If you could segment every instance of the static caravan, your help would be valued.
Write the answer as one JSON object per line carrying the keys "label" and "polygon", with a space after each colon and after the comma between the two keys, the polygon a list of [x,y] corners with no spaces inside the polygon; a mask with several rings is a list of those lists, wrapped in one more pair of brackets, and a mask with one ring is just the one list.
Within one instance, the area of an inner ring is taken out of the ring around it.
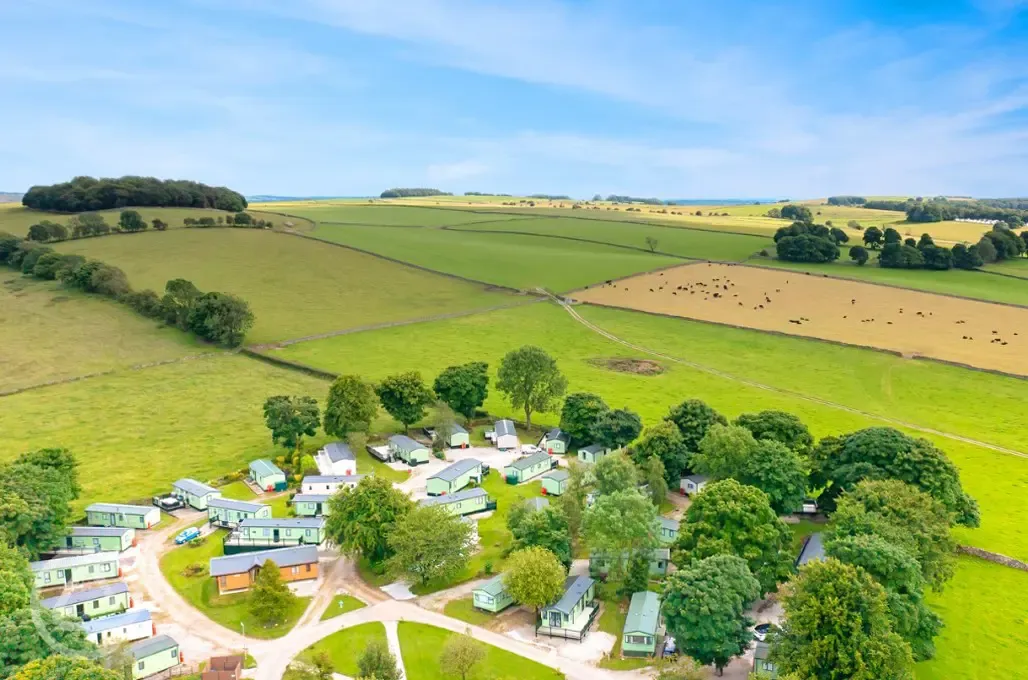
{"label": "static caravan", "polygon": [[256,518],[243,520],[238,526],[223,542],[226,555],[278,547],[288,547],[302,545],[320,545],[324,539],[324,528],[325,520],[321,518]]}
{"label": "static caravan", "polygon": [[280,491],[284,491],[287,487],[287,480],[284,472],[269,460],[265,459],[259,459],[249,463],[249,473],[250,477],[259,488],[267,492]]}
{"label": "static caravan", "polygon": [[132,606],[132,601],[126,583],[118,582],[85,590],[77,591],[43,599],[40,603],[43,607],[54,611],[70,618],[76,618],[87,620],[95,617],[124,612]]}
{"label": "static caravan", "polygon": [[813,533],[805,539],[801,552],[796,562],[796,568],[800,567],[812,561],[821,561],[825,559],[825,555],[821,533]]}
{"label": "static caravan", "polygon": [[545,495],[552,496],[559,496],[563,494],[566,489],[571,474],[565,469],[556,468],[542,475],[542,491]]}
{"label": "static caravan", "polygon": [[633,593],[623,630],[622,651],[623,656],[634,656],[638,657],[653,656],[657,649],[657,638],[660,627],[660,598],[655,592],[646,591]]}
{"label": "static caravan", "polygon": [[669,518],[659,517],[660,533],[660,539],[663,544],[672,544],[677,538],[680,526],[680,521]]}
{"label": "static caravan", "polygon": [[356,486],[365,475],[310,475],[304,477],[301,483],[301,493],[333,495],[343,488],[352,488]]}
{"label": "static caravan", "polygon": [[429,449],[424,445],[405,435],[394,435],[388,438],[388,447],[393,458],[403,461],[412,467],[429,461],[430,453]]}
{"label": "static caravan", "polygon": [[452,427],[452,431],[449,439],[448,446],[451,448],[466,448],[470,446],[470,436],[467,430],[460,425],[455,423]]}
{"label": "static caravan", "polygon": [[570,436],[559,428],[555,428],[543,435],[538,444],[539,448],[550,454],[563,454],[567,453],[570,442]]}
{"label": "static caravan", "polygon": [[211,500],[208,505],[208,522],[214,525],[227,528],[234,528],[245,519],[268,518],[272,516],[270,507],[262,504],[219,497]]}
{"label": "static caravan", "polygon": [[356,458],[354,453],[345,442],[338,441],[328,443],[316,453],[315,460],[319,471],[322,475],[331,476],[351,476],[357,474]]}
{"label": "static caravan", "polygon": [[[670,548],[656,548],[650,553],[649,566],[649,575],[652,577],[661,577],[666,575],[670,559]],[[602,553],[595,553],[590,555],[589,560],[589,566],[590,574],[596,577],[604,577],[609,573],[612,560]],[[624,555],[621,560],[627,560],[628,556]]]}
{"label": "static caravan", "polygon": [[482,480],[482,464],[479,460],[472,458],[467,458],[454,463],[428,478],[426,483],[428,495],[435,496],[455,493],[472,483],[480,484]]}
{"label": "static caravan", "polygon": [[771,678],[778,678],[778,667],[771,661],[770,656],[771,647],[769,643],[764,641],[757,641],[755,645],[752,670],[755,674],[759,673]]}
{"label": "static caravan", "polygon": [[520,444],[514,423],[510,420],[505,419],[496,422],[494,425],[495,441],[495,446],[500,450],[516,450]]}
{"label": "static caravan", "polygon": [[87,524],[91,526],[122,527],[137,529],[149,529],[157,525],[161,518],[159,508],[153,507],[106,503],[93,503],[86,508]]}
{"label": "static caravan", "polygon": [[131,528],[119,527],[106,527],[72,526],[65,538],[64,549],[69,551],[86,552],[122,552],[132,547],[135,543],[135,530]]}
{"label": "static caravan", "polygon": [[329,515],[329,501],[332,496],[328,494],[315,494],[301,493],[295,495],[292,499],[292,503],[294,514],[299,517],[319,517]]}
{"label": "static caravan", "polygon": [[592,444],[578,450],[578,458],[581,463],[594,464],[604,457],[610,450],[599,444]]}
{"label": "static caravan", "polygon": [[62,557],[30,563],[30,567],[35,576],[35,588],[41,589],[115,578],[119,577],[119,555],[115,552],[102,552]]}
{"label": "static caravan", "polygon": [[103,645],[128,641],[134,641],[152,637],[155,633],[155,628],[149,610],[135,610],[82,622],[82,626],[86,634],[86,638],[98,645]]}
{"label": "static caravan", "polygon": [[185,478],[180,479],[173,483],[173,488],[172,495],[179,499],[183,502],[197,510],[206,510],[209,500],[221,496],[221,492],[215,488],[192,479]]}
{"label": "static caravan", "polygon": [[217,582],[220,594],[247,590],[253,585],[261,568],[269,560],[278,567],[283,581],[292,582],[317,579],[319,574],[317,548],[311,545],[297,547],[251,552],[228,556],[211,558],[208,572]]}
{"label": "static caravan", "polygon": [[537,632],[545,635],[579,640],[584,639],[598,611],[595,603],[593,579],[581,575],[568,577],[561,597],[554,603],[540,609],[537,625]]}
{"label": "static caravan", "polygon": [[680,479],[680,490],[682,494],[689,496],[699,493],[709,483],[710,479],[707,475],[691,475]]}
{"label": "static caravan", "polygon": [[418,502],[423,506],[442,506],[454,515],[467,515],[495,508],[495,504],[490,503],[487,492],[481,486],[456,492],[453,494],[426,498]]}
{"label": "static caravan", "polygon": [[132,644],[129,650],[134,660],[132,679],[137,680],[168,670],[182,663],[182,658],[178,643],[170,636],[162,634]]}
{"label": "static caravan", "polygon": [[555,467],[557,463],[556,459],[551,459],[545,451],[516,459],[503,468],[503,474],[508,484],[515,484],[522,483],[539,476]]}
{"label": "static caravan", "polygon": [[499,612],[514,603],[513,599],[504,586],[502,573],[487,581],[472,591],[473,604],[475,608],[494,613]]}

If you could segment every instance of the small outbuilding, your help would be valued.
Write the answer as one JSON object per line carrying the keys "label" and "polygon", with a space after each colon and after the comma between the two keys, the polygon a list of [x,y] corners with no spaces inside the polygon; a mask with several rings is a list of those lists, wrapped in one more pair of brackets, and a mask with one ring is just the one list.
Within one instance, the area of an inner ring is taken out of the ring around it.
{"label": "small outbuilding", "polygon": [[243,655],[229,655],[227,656],[218,656],[210,657],[206,670],[200,675],[200,680],[241,680],[245,660]]}
{"label": "small outbuilding", "polygon": [[93,588],[71,592],[44,599],[40,601],[41,606],[71,618],[78,618],[84,620],[123,612],[128,610],[133,604],[126,583],[118,582]]}
{"label": "small outbuilding", "polygon": [[249,476],[258,487],[266,492],[283,491],[287,488],[287,482],[285,473],[268,459],[258,459],[249,464]]}
{"label": "small outbuilding", "polygon": [[35,577],[35,588],[41,589],[115,578],[120,576],[118,552],[101,552],[84,554],[31,562],[30,567]]}
{"label": "small outbuilding", "polygon": [[[470,444],[470,436],[467,430],[457,423],[451,423],[451,433],[447,441],[443,442],[447,448],[467,448]],[[436,438],[437,434],[436,430],[427,426],[424,431],[434,442]]]}
{"label": "small outbuilding", "polygon": [[773,679],[778,677],[778,673],[777,666],[770,660],[770,645],[764,641],[757,641],[755,645],[752,670],[755,673],[763,674]]}
{"label": "small outbuilding", "polygon": [[464,489],[453,494],[430,497],[420,500],[419,504],[423,506],[439,506],[443,507],[453,514],[462,516],[485,511],[491,509],[495,509],[495,504],[491,504],[487,492],[479,486],[471,489]]}
{"label": "small outbuilding", "polygon": [[132,644],[129,650],[133,657],[134,661],[132,672],[132,679],[137,680],[166,671],[179,665],[183,661],[178,643],[168,635],[161,634]]}
{"label": "small outbuilding", "polygon": [[219,527],[230,528],[236,528],[244,519],[271,518],[272,514],[270,506],[258,503],[223,498],[219,497],[210,501],[208,505],[208,522]]}
{"label": "small outbuilding", "polygon": [[566,469],[556,468],[542,475],[542,490],[543,494],[551,496],[559,496],[563,494],[570,478],[570,474]]}
{"label": "small outbuilding", "polygon": [[503,474],[508,484],[519,484],[539,476],[555,467],[558,462],[543,451],[516,459],[503,468]]}
{"label": "small outbuilding", "polygon": [[500,450],[516,450],[520,444],[518,436],[513,421],[506,419],[495,422],[494,426],[495,440],[495,446]]}
{"label": "small outbuilding", "polygon": [[514,603],[513,599],[504,586],[502,574],[498,574],[472,591],[472,601],[475,608],[494,613],[499,612]]}
{"label": "small outbuilding", "polygon": [[86,638],[98,645],[104,645],[129,641],[134,641],[152,637],[155,631],[150,612],[146,610],[135,610],[114,615],[83,621],[81,625],[86,634]]}
{"label": "small outbuilding", "polygon": [[303,478],[301,484],[301,493],[333,495],[343,488],[352,488],[356,486],[365,475],[308,475]]}
{"label": "small outbuilding", "polygon": [[268,560],[278,567],[283,581],[292,582],[317,579],[319,574],[318,563],[318,549],[314,546],[301,546],[297,547],[251,552],[228,556],[211,558],[208,572],[217,581],[219,593],[223,594],[248,590],[254,583],[260,570]]}
{"label": "small outbuilding", "polygon": [[218,489],[189,478],[182,478],[173,483],[172,495],[191,507],[198,510],[206,510],[209,501],[213,498],[220,497],[221,493]]}
{"label": "small outbuilding", "polygon": [[394,435],[388,438],[388,447],[393,458],[401,460],[413,467],[420,464],[424,464],[428,462],[430,457],[430,450],[423,444],[406,435]]}
{"label": "small outbuilding", "polygon": [[327,516],[329,514],[329,501],[332,496],[328,494],[298,493],[292,499],[292,503],[294,514],[298,517],[316,517]]}
{"label": "small outbuilding", "polygon": [[132,547],[135,543],[135,530],[127,527],[110,527],[72,526],[65,538],[64,549],[69,551],[114,552],[122,552]]}
{"label": "small outbuilding", "polygon": [[351,476],[357,474],[356,456],[347,443],[340,441],[326,443],[318,452],[314,458],[321,475],[330,476]]}
{"label": "small outbuilding", "polygon": [[680,480],[680,490],[682,494],[689,496],[699,493],[709,483],[710,479],[707,475],[692,475],[685,477]]}
{"label": "small outbuilding", "polygon": [[550,636],[581,640],[585,637],[598,612],[595,602],[594,580],[586,576],[568,576],[562,596],[554,603],[540,609],[536,632]]}
{"label": "small outbuilding", "polygon": [[91,526],[122,527],[137,529],[149,529],[157,525],[161,520],[160,509],[153,507],[106,503],[94,503],[86,507],[87,524]]}
{"label": "small outbuilding", "polygon": [[467,458],[455,462],[427,479],[426,484],[427,493],[431,496],[445,495],[454,493],[473,483],[481,484],[483,472],[481,461],[473,458]]}
{"label": "small outbuilding", "polygon": [[593,444],[588,446],[578,449],[578,458],[580,462],[588,464],[594,464],[604,457],[610,450],[600,444]]}
{"label": "small outbuilding", "polygon": [[657,645],[657,638],[660,627],[660,598],[656,593],[648,591],[633,593],[623,630],[622,651],[622,656],[652,656],[656,653]]}
{"label": "small outbuilding", "polygon": [[663,544],[671,544],[676,540],[679,532],[680,522],[677,520],[665,517],[659,517],[660,533],[660,539]]}
{"label": "small outbuilding", "polygon": [[567,453],[570,442],[570,436],[559,428],[554,428],[543,435],[538,444],[539,448],[550,454],[563,454]]}

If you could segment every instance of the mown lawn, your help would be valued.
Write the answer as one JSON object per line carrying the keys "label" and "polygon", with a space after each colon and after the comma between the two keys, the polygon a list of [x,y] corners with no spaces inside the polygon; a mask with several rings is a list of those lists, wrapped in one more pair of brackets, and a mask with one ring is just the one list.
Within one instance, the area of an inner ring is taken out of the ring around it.
{"label": "mown lawn", "polygon": [[220,350],[203,344],[190,335],[146,319],[117,303],[65,289],[60,284],[24,278],[14,269],[0,268],[0,392],[152,362],[170,360],[189,355]]}
{"label": "mown lawn", "polygon": [[455,618],[477,626],[485,626],[496,619],[498,615],[493,613],[476,608],[473,604],[473,597],[469,596],[460,599],[452,600],[446,603],[443,610],[444,614],[452,618]]}
{"label": "mown lawn", "polygon": [[219,488],[223,497],[229,499],[245,501],[251,501],[256,498],[256,494],[242,481],[234,481]]}
{"label": "mown lawn", "polygon": [[[439,658],[446,641],[457,633],[414,622],[401,621],[397,626],[407,680],[442,680],[454,677],[444,673],[440,667]],[[564,676],[558,671],[505,650],[485,644],[486,655],[482,662],[467,676],[466,680],[556,680]]]}
{"label": "mown lawn", "polygon": [[255,314],[255,325],[246,337],[246,343],[265,343],[332,331],[498,305],[517,301],[506,294],[486,291],[483,287],[420,271],[313,240],[269,231],[230,229],[184,229],[161,233],[153,232],[65,242],[56,245],[59,251],[77,253],[121,267],[134,288],[162,292],[168,280],[179,278],[189,279],[202,290],[229,292],[246,299]]}
{"label": "mown lawn", "polygon": [[322,615],[320,620],[327,620],[348,612],[363,608],[367,605],[360,600],[349,595],[343,594],[335,596],[329,606]]}
{"label": "mown lawn", "polygon": [[[182,597],[212,620],[235,632],[242,632],[241,623],[245,628],[246,637],[268,639],[280,637],[289,632],[303,613],[311,598],[298,598],[282,623],[267,628],[253,618],[247,607],[248,593],[220,595],[215,580],[208,576],[209,559],[223,555],[222,539],[227,532],[220,530],[210,535],[203,542],[195,541],[172,550],[163,556],[160,563],[161,571],[168,582]],[[187,575],[184,571],[192,565],[202,566],[202,573],[194,576]]]}
{"label": "mown lawn", "polygon": [[385,644],[387,640],[384,625],[379,622],[369,622],[343,629],[324,638],[306,649],[298,655],[298,659],[309,662],[317,655],[323,652],[327,654],[333,664],[334,672],[351,677],[356,677],[359,671],[357,664],[358,657],[368,644],[373,641],[379,641]]}

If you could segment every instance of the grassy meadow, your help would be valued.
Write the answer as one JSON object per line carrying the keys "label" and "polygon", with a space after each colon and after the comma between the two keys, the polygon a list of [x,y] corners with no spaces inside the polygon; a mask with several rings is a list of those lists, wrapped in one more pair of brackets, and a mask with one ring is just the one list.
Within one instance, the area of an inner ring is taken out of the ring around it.
{"label": "grassy meadow", "polygon": [[1014,260],[1009,260],[984,266],[984,270],[1023,278],[1028,278],[1028,258],[1019,258]]}
{"label": "grassy meadow", "polygon": [[0,392],[152,362],[163,361],[214,350],[187,334],[155,323],[114,302],[68,290],[56,283],[24,278],[12,270],[0,268]]}
{"label": "grassy meadow", "polygon": [[59,251],[81,254],[121,267],[136,290],[148,288],[162,292],[168,279],[185,278],[194,282],[201,290],[230,292],[248,301],[257,319],[246,339],[247,343],[265,343],[332,331],[508,303],[516,300],[505,294],[487,291],[483,287],[400,266],[377,258],[303,238],[267,231],[232,229],[186,229],[161,233],[126,234],[108,237],[64,242],[58,245]]}
{"label": "grassy meadow", "polygon": [[465,210],[385,204],[353,204],[330,202],[329,203],[290,204],[277,208],[270,208],[292,215],[296,215],[320,223],[370,225],[408,227],[436,227],[465,224],[498,219],[511,221],[531,216],[495,214]]}
{"label": "grassy meadow", "polygon": [[[453,677],[443,672],[439,663],[440,654],[447,641],[458,633],[415,622],[399,621],[398,634],[407,680],[442,680]],[[482,662],[472,669],[465,680],[557,680],[564,677],[560,672],[511,652],[483,643],[486,653]]]}
{"label": "grassy meadow", "polygon": [[334,672],[350,677],[356,677],[359,672],[357,665],[357,660],[360,654],[371,641],[378,641],[386,645],[387,641],[385,628],[381,622],[370,622],[349,627],[327,636],[299,654],[297,658],[303,661],[311,662],[320,652],[327,654],[333,665]]}

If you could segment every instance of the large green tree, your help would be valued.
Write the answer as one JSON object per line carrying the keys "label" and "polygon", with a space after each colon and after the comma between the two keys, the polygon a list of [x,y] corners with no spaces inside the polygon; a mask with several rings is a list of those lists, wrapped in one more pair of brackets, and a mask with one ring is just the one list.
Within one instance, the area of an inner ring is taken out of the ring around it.
{"label": "large green tree", "polygon": [[752,456],[758,447],[758,443],[749,430],[741,426],[716,424],[710,427],[698,446],[698,451],[692,458],[691,465],[695,471],[710,476],[716,480],[736,477],[745,464],[746,460]]}
{"label": "large green tree", "polygon": [[795,451],[775,440],[765,439],[758,442],[757,446],[744,461],[739,471],[733,476],[741,482],[760,489],[767,494],[773,510],[780,515],[795,512],[801,505],[806,495],[809,471],[805,460]]}
{"label": "large green tree", "polygon": [[772,510],[767,495],[755,487],[743,485],[732,478],[708,484],[702,493],[697,495],[685,514],[672,554],[672,560],[680,569],[707,557],[722,554],[734,555],[744,559],[761,586],[761,594],[773,591],[792,574],[791,532]]}
{"label": "large green tree", "polygon": [[616,491],[635,489],[639,485],[638,470],[629,457],[620,450],[603,456],[593,467],[593,474],[597,492],[602,495],[610,494]]}
{"label": "large green tree", "polygon": [[676,424],[669,421],[663,421],[658,424],[645,429],[640,439],[631,447],[630,455],[639,467],[645,467],[648,459],[652,457],[660,460],[664,467],[667,484],[674,488],[678,487],[680,479],[690,473],[689,462],[691,455]]}
{"label": "large green tree", "polygon": [[513,512],[508,517],[507,525],[514,538],[513,550],[519,550],[535,546],[544,548],[555,554],[566,569],[570,568],[572,561],[572,541],[567,519],[562,512],[551,506],[540,509],[519,513],[516,521],[512,521]]}
{"label": "large green tree", "polygon": [[227,293],[213,292],[201,295],[196,301],[188,316],[188,328],[204,339],[228,347],[238,347],[242,342],[246,333],[254,325],[255,317],[248,303],[241,298]]}
{"label": "large green tree", "polygon": [[545,548],[532,547],[513,552],[508,559],[503,575],[504,588],[518,604],[531,607],[535,610],[537,619],[539,609],[556,601],[562,593],[567,573],[557,556]]}
{"label": "large green tree", "polygon": [[9,615],[18,610],[26,608],[30,605],[34,591],[34,576],[24,555],[0,539],[0,618]]}
{"label": "large green tree", "polygon": [[435,380],[433,387],[435,394],[456,412],[469,419],[473,418],[477,409],[483,405],[488,393],[488,365],[484,362],[471,362],[465,364],[447,367]]}
{"label": "large green tree", "polygon": [[81,622],[64,617],[48,609],[31,607],[20,609],[0,618],[0,677],[7,678],[14,674],[18,668],[35,660],[42,660],[52,656],[56,648],[70,656],[86,656],[98,654],[96,646],[86,639]]}
{"label": "large green tree", "polygon": [[588,496],[592,483],[592,472],[586,464],[582,464],[575,459],[571,459],[567,468],[569,476],[564,493],[556,499],[556,504],[567,521],[573,545],[580,541],[583,521]]}
{"label": "large green tree", "polygon": [[610,563],[608,581],[616,585],[624,581],[629,560],[632,556],[642,553],[648,553],[658,544],[654,528],[657,522],[657,512],[650,500],[634,487],[602,495],[585,512],[583,525],[585,538],[591,554],[606,558]]}
{"label": "large green tree", "polygon": [[573,443],[584,445],[592,444],[592,427],[600,415],[610,409],[599,395],[589,393],[577,392],[566,396],[561,412],[560,425],[561,430],[568,434]]}
{"label": "large green tree", "polygon": [[63,542],[70,519],[70,503],[78,497],[80,489],[77,478],[77,464],[72,454],[64,449],[44,449],[22,455],[0,470],[0,534],[5,534],[10,543],[24,551],[30,559],[38,559],[40,554]]}
{"label": "large green tree", "polygon": [[497,389],[506,395],[512,407],[524,410],[526,427],[531,427],[531,416],[533,412],[548,412],[564,394],[567,387],[567,379],[559,370],[556,360],[539,347],[526,345],[505,355],[501,361],[498,373]]}
{"label": "large green tree", "polygon": [[782,597],[785,619],[772,647],[772,658],[781,674],[792,673],[801,678],[816,680],[838,680],[845,677],[860,680],[910,680],[913,676],[913,662],[909,645],[892,629],[885,591],[866,571],[833,559],[807,563]]}
{"label": "large green tree", "polygon": [[800,453],[807,453],[813,444],[813,438],[807,426],[796,416],[786,412],[774,410],[766,410],[757,413],[749,414],[742,414],[735,420],[733,424],[747,428],[756,439],[770,439],[779,442]]}
{"label": "large green tree", "polygon": [[137,210],[124,210],[120,212],[118,225],[123,231],[136,232],[146,230],[149,226]]}
{"label": "large green tree", "polygon": [[367,433],[377,412],[378,404],[373,386],[357,375],[342,375],[334,380],[330,388],[325,407],[323,426],[326,433],[335,437],[346,438],[353,432],[362,432]]}
{"label": "large green tree", "polygon": [[384,408],[391,416],[404,425],[405,431],[413,424],[425,417],[425,408],[433,402],[434,396],[431,391],[425,384],[420,373],[416,370],[386,377],[377,387],[376,391]]}
{"label": "large green tree", "polygon": [[162,298],[162,309],[166,321],[184,330],[188,328],[188,320],[192,310],[202,293],[192,282],[184,279],[173,279],[166,283],[164,296]]}
{"label": "large green tree", "polygon": [[56,655],[45,658],[33,660],[21,668],[12,676],[14,680],[124,680],[125,675],[108,669],[96,662],[83,656]]}
{"label": "large green tree", "polygon": [[395,576],[422,586],[434,580],[448,582],[460,574],[467,565],[470,554],[471,528],[458,516],[439,506],[415,506],[403,521],[393,526],[387,538],[388,545],[393,554],[389,561],[390,572]]}
{"label": "large green tree", "polygon": [[414,505],[410,497],[383,478],[372,475],[364,477],[354,488],[344,488],[329,500],[330,511],[326,521],[326,535],[344,552],[353,557],[362,557],[374,564],[379,564],[392,554],[388,542],[388,537],[397,525],[407,517]]}
{"label": "large green tree", "polygon": [[654,506],[659,507],[666,499],[669,489],[666,479],[666,472],[661,459],[655,456],[651,456],[646,462],[641,470],[642,479],[646,485],[647,494]]}
{"label": "large green tree", "polygon": [[665,419],[677,425],[686,447],[690,451],[697,451],[699,443],[704,437],[711,426],[715,424],[727,425],[727,419],[711,407],[699,399],[689,399],[671,408]]}
{"label": "large green tree", "polygon": [[295,452],[301,448],[304,436],[310,437],[316,434],[320,421],[320,416],[317,402],[314,398],[306,396],[295,396],[276,395],[268,398],[265,402],[263,409],[266,426],[270,430],[273,442]]}
{"label": "large green tree", "polygon": [[290,609],[296,601],[297,597],[283,580],[278,565],[269,558],[264,563],[258,572],[248,596],[247,606],[250,613],[257,621],[267,626],[280,623],[284,621]]}
{"label": "large green tree", "polygon": [[715,665],[719,675],[732,658],[744,653],[752,638],[750,627],[753,623],[745,614],[750,604],[760,596],[760,586],[742,558],[729,555],[715,555],[698,561],[671,574],[665,582],[662,609],[668,632],[673,636],[680,650],[700,663]]}

